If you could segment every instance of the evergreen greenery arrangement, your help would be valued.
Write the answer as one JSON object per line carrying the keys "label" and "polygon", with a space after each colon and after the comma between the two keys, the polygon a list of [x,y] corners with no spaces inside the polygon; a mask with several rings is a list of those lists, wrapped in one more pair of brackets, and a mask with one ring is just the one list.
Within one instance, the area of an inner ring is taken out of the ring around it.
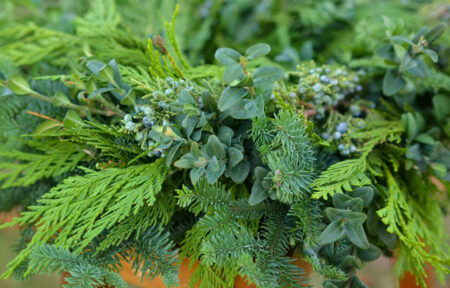
{"label": "evergreen greenery arrangement", "polygon": [[190,280],[191,287],[233,287],[237,275],[258,287],[304,287],[309,281],[304,270],[292,264],[292,257],[303,257],[324,278],[323,287],[368,287],[355,275],[358,268],[382,255],[397,256],[395,271],[398,277],[410,270],[418,283],[425,287],[425,263],[430,263],[442,277],[450,271],[449,245],[443,220],[449,206],[450,132],[450,33],[444,33],[450,14],[450,7],[443,1],[371,1],[357,0],[283,1],[239,1],[187,0],[180,7],[173,1],[105,0],[83,1],[1,1],[0,19],[0,212],[20,207],[21,215],[0,227],[20,225],[22,234],[16,245],[17,255],[1,278],[26,278],[38,273],[70,272],[64,287],[128,287],[119,274],[122,260],[128,262],[147,279],[161,276],[167,287],[177,287],[179,261],[185,258],[198,265]]}

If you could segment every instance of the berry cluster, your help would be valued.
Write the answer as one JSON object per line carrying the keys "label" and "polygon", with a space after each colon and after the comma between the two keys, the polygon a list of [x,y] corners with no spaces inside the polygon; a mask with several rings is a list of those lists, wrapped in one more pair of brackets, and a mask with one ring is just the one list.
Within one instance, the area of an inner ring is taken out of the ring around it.
{"label": "berry cluster", "polygon": [[317,117],[321,119],[324,115],[326,107],[335,106],[341,101],[345,99],[348,95],[357,93],[362,91],[362,86],[360,83],[360,77],[364,75],[364,71],[355,72],[344,68],[324,65],[323,67],[313,68],[304,66],[300,68],[299,76],[300,76],[297,93],[291,92],[296,95],[298,93],[300,99],[313,105],[318,112]]}

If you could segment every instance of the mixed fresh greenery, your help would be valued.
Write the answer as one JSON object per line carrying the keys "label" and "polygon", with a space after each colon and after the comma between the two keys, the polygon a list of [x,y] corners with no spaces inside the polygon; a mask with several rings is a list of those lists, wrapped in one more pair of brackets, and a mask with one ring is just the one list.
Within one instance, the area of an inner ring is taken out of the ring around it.
{"label": "mixed fresh greenery", "polygon": [[[66,287],[128,286],[120,277],[121,261],[127,261],[146,278],[160,276],[168,287],[178,287],[178,263],[185,257],[198,265],[189,283],[202,287],[233,287],[237,275],[260,287],[304,287],[309,282],[305,271],[292,263],[292,257],[302,257],[325,277],[324,287],[368,287],[355,275],[358,268],[382,255],[397,256],[395,270],[398,276],[409,270],[424,287],[425,263],[430,263],[441,276],[449,272],[450,259],[443,219],[449,206],[450,132],[450,33],[444,33],[450,14],[450,7],[443,2],[338,0],[302,1],[212,1],[188,0],[180,7],[171,1],[105,0],[83,1],[1,1],[0,36],[0,212],[19,207],[22,215],[0,227],[20,225],[22,233],[16,247],[18,254],[1,278],[30,276],[37,273],[69,272]],[[170,22],[161,21],[175,11]]]}

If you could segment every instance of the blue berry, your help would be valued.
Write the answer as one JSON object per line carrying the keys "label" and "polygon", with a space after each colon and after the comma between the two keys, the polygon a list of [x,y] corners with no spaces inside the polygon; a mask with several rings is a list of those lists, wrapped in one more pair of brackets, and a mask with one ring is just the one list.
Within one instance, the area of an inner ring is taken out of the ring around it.
{"label": "blue berry", "polygon": [[344,133],[347,131],[348,127],[347,123],[345,122],[341,122],[336,126],[336,130],[339,132]]}
{"label": "blue berry", "polygon": [[144,126],[147,128],[151,128],[153,126],[152,121],[154,124],[154,120],[153,122],[150,117],[144,117],[142,121],[143,121]]}
{"label": "blue berry", "polygon": [[141,107],[140,110],[147,116],[148,116],[152,115],[153,111],[151,107],[145,106]]}
{"label": "blue berry", "polygon": [[126,114],[124,117],[124,121],[127,122],[131,122],[132,120],[132,116],[130,114]]}
{"label": "blue berry", "polygon": [[306,92],[306,88],[305,87],[301,87],[299,90],[300,93],[302,94]]}
{"label": "blue berry", "polygon": [[166,89],[164,93],[165,93],[166,96],[168,96],[172,94],[173,92],[173,90],[169,88],[167,89]]}
{"label": "blue berry", "polygon": [[296,98],[297,95],[295,95],[297,94],[292,92],[288,95],[292,98]]}
{"label": "blue berry", "polygon": [[161,152],[159,151],[153,151],[153,156],[157,158],[161,157]]}
{"label": "blue berry", "polygon": [[341,138],[342,136],[341,132],[336,131],[334,134],[334,137],[336,140]]}
{"label": "blue berry", "polygon": [[154,93],[152,94],[154,99],[158,98],[158,96],[162,94],[161,93],[160,91],[154,91],[156,92],[152,92]]}
{"label": "blue berry", "polygon": [[347,148],[346,148],[340,153],[343,155],[349,155],[350,154],[350,150]]}
{"label": "blue berry", "polygon": [[356,149],[355,145],[351,145],[350,150],[352,153],[356,152],[357,149]]}
{"label": "blue berry", "polygon": [[132,131],[135,129],[135,124],[132,122],[126,122],[125,127],[127,130]]}
{"label": "blue berry", "polygon": [[340,82],[336,79],[332,79],[330,82],[332,85],[337,86],[339,83]]}
{"label": "blue berry", "polygon": [[202,104],[200,104],[199,107],[199,109],[203,110],[204,109],[204,105]]}
{"label": "blue berry", "polygon": [[324,83],[330,82],[329,81],[329,80],[328,76],[324,75],[323,75],[321,76],[320,77],[320,81]]}
{"label": "blue berry", "polygon": [[322,90],[322,85],[319,83],[317,83],[312,87],[315,92],[318,92]]}
{"label": "blue berry", "polygon": [[338,145],[338,150],[341,151],[345,148],[345,145],[342,143]]}

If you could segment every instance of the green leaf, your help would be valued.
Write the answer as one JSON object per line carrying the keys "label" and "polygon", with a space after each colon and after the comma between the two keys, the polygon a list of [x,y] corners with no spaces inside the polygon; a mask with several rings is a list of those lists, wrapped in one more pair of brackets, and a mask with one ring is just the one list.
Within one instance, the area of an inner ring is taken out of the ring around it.
{"label": "green leaf", "polygon": [[266,190],[262,187],[260,182],[255,182],[253,186],[252,187],[251,194],[249,198],[249,205],[254,206],[268,198],[269,196]]}
{"label": "green leaf", "polygon": [[398,74],[398,70],[396,69],[392,69],[387,71],[383,80],[383,93],[387,96],[391,96],[395,94],[405,87],[406,86],[406,82],[401,75]]}
{"label": "green leaf", "polygon": [[370,288],[362,282],[358,277],[354,276],[351,283],[350,288]]}
{"label": "green leaf", "polygon": [[206,177],[209,184],[213,184],[216,183],[225,170],[225,166],[224,164],[220,164],[217,159],[216,156],[213,156],[207,167],[206,172]]}
{"label": "green leaf", "polygon": [[404,129],[405,129],[408,140],[412,141],[416,136],[419,132],[419,127],[417,122],[416,119],[412,113],[408,112],[401,115],[401,119]]}
{"label": "green leaf", "polygon": [[55,96],[53,104],[58,107],[66,107],[72,104],[68,97],[61,91],[57,91]]}
{"label": "green leaf", "polygon": [[222,93],[219,99],[218,103],[218,107],[221,112],[225,111],[229,109],[239,103],[239,101],[245,97],[248,93],[248,89],[242,88],[227,87]]}
{"label": "green leaf", "polygon": [[33,132],[35,134],[43,134],[52,133],[57,131],[61,129],[64,125],[60,122],[48,120],[40,124]]}
{"label": "green leaf", "polygon": [[359,187],[355,189],[354,190],[351,194],[352,197],[357,197],[362,199],[363,201],[363,205],[364,207],[368,207],[371,202],[373,198],[374,192],[373,188],[369,186],[365,186],[363,187]]}
{"label": "green leaf", "polygon": [[31,88],[27,81],[23,78],[19,76],[12,76],[8,81],[8,86],[13,93],[17,95],[26,95],[34,92]]}
{"label": "green leaf", "polygon": [[237,63],[240,61],[241,54],[235,50],[230,48],[220,48],[215,52],[215,57],[218,61],[227,66]]}
{"label": "green leaf", "polygon": [[86,126],[85,122],[84,122],[79,114],[74,110],[69,110],[66,114],[64,120],[63,119],[64,127],[67,128],[73,128],[79,126]]}
{"label": "green leaf", "polygon": [[104,68],[106,65],[106,64],[96,60],[90,60],[92,61],[88,61],[86,65],[88,69],[92,72],[97,75],[99,75],[100,70]]}
{"label": "green leaf", "polygon": [[431,167],[438,177],[442,178],[446,178],[445,177],[447,173],[447,168],[444,164],[438,163],[433,163],[431,166]]}
{"label": "green leaf", "polygon": [[430,145],[434,145],[436,141],[433,138],[433,137],[426,133],[422,133],[417,136],[416,136],[414,140],[417,142],[424,144]]}
{"label": "green leaf", "polygon": [[126,94],[120,102],[120,104],[130,106],[134,106],[136,105],[135,94],[133,90],[134,89],[129,89]]}
{"label": "green leaf", "polygon": [[271,49],[269,45],[264,43],[259,43],[249,47],[246,51],[246,56],[248,60],[252,60],[257,58],[268,54],[269,52],[270,54]]}
{"label": "green leaf", "polygon": [[424,52],[427,56],[429,56],[431,60],[435,63],[437,63],[438,59],[438,54],[434,51],[430,49],[425,49]]}
{"label": "green leaf", "polygon": [[228,150],[229,160],[230,158],[229,167],[232,168],[238,164],[243,158],[244,156],[242,152],[237,149],[233,147],[230,147]]}
{"label": "green leaf", "polygon": [[353,220],[349,220],[349,222],[346,226],[347,228],[346,235],[349,240],[355,245],[359,248],[364,249],[368,249],[369,247],[369,243],[363,228],[362,225],[361,221],[351,219]]}
{"label": "green leaf", "polygon": [[237,183],[241,183],[247,178],[250,171],[250,166],[251,166],[249,161],[241,161],[239,164],[232,168],[229,172],[229,174],[234,182]]}
{"label": "green leaf", "polygon": [[194,168],[195,166],[195,162],[197,161],[197,157],[196,157],[190,153],[183,155],[180,159],[175,162],[174,165],[175,167],[183,169],[187,169]]}
{"label": "green leaf", "polygon": [[449,114],[450,116],[450,96],[441,94],[439,94],[434,96],[432,100],[434,109],[434,113],[436,117],[439,120],[444,120]]}
{"label": "green leaf", "polygon": [[175,158],[176,159],[178,157],[181,152],[180,148],[182,147],[182,143],[177,143],[177,144],[170,148],[170,149],[167,155],[166,160],[166,164],[169,168],[171,166]]}
{"label": "green leaf", "polygon": [[362,260],[367,262],[372,261],[376,259],[381,256],[382,253],[380,249],[376,246],[372,244],[371,243],[368,249],[358,249],[358,257]]}
{"label": "green leaf", "polygon": [[190,170],[190,177],[192,184],[196,184],[202,175],[205,173],[206,169],[203,167],[194,167],[194,168]]}
{"label": "green leaf", "polygon": [[226,156],[226,153],[224,148],[222,144],[218,138],[214,135],[210,135],[207,143],[205,146],[205,150],[204,152],[207,156],[211,158],[216,157],[220,160],[224,160]]}
{"label": "green leaf", "polygon": [[319,238],[319,241],[320,245],[325,245],[330,244],[341,239],[345,234],[345,226],[343,222],[341,221],[332,221],[321,234]]}
{"label": "green leaf", "polygon": [[279,80],[283,78],[284,74],[283,70],[277,67],[271,66],[263,66],[258,68],[254,71],[253,76],[254,86],[257,87],[261,87],[273,84],[274,82]]}
{"label": "green leaf", "polygon": [[263,117],[264,115],[264,101],[262,97],[263,96],[257,96],[255,99],[251,100],[248,101],[244,106],[245,110],[249,113],[247,113],[247,118],[250,119],[259,116]]}
{"label": "green leaf", "polygon": [[375,55],[376,55],[386,60],[393,62],[395,61],[395,57],[392,52],[392,48],[393,48],[392,44],[387,44],[378,48],[374,51]]}
{"label": "green leaf", "polygon": [[446,28],[446,24],[444,23],[440,23],[432,28],[432,29],[425,34],[425,38],[429,44],[435,41],[442,35]]}
{"label": "green leaf", "polygon": [[223,81],[227,84],[229,84],[235,81],[239,82],[243,80],[245,76],[242,66],[238,63],[233,63],[235,64],[230,64],[226,69],[223,74]]}

